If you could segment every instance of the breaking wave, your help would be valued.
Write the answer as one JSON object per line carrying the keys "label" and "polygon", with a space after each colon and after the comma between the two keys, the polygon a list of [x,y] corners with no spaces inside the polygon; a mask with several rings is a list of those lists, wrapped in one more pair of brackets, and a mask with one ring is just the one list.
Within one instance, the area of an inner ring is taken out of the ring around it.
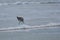
{"label": "breaking wave", "polygon": [[7,5],[20,5],[29,4],[33,3],[32,4],[36,3],[36,4],[41,2],[23,2],[17,1],[19,2],[11,3],[0,3],[0,6]]}
{"label": "breaking wave", "polygon": [[7,32],[18,31],[29,31],[35,29],[44,29],[55,28],[60,28],[60,23],[49,23],[49,24],[37,26],[32,26],[26,25],[24,24],[19,26],[13,27],[4,28],[0,28],[0,32]]}
{"label": "breaking wave", "polygon": [[60,4],[60,2],[24,2],[16,1],[18,2],[10,3],[0,3],[0,6],[7,5],[20,5],[31,4]]}

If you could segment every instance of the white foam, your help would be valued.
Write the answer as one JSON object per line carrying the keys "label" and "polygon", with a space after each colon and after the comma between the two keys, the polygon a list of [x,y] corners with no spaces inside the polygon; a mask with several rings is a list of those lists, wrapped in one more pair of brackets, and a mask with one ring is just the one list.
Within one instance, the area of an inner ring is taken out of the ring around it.
{"label": "white foam", "polygon": [[38,4],[41,2],[24,2],[16,1],[18,2],[10,3],[0,3],[0,6],[6,5],[4,6],[8,5],[12,5],[23,4],[23,5],[25,4],[29,4],[33,3],[31,4],[37,3],[35,4],[39,3]]}
{"label": "white foam", "polygon": [[8,30],[8,32],[12,31],[10,32],[15,31],[27,31],[35,29],[46,29],[51,28],[55,28],[59,27],[60,28],[59,24],[60,26],[60,23],[49,23],[49,24],[37,26],[31,26],[23,24],[24,25],[20,25],[16,27],[12,27],[4,28],[0,28],[0,32],[5,32],[3,31],[7,32]]}
{"label": "white foam", "polygon": [[[0,6],[7,5],[18,5],[23,4],[21,5],[28,4],[45,4],[49,2],[31,2],[33,1],[29,2],[25,2],[15,1],[17,2],[9,3],[0,3]],[[57,3],[52,2],[55,4],[58,3],[60,3],[60,2],[55,2]]]}

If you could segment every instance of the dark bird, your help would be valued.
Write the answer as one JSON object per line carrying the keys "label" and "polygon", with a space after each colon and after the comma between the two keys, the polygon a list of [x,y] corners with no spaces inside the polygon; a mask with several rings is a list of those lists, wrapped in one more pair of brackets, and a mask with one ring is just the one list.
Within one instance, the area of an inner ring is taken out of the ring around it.
{"label": "dark bird", "polygon": [[19,18],[17,15],[17,18],[19,22],[19,24],[24,23],[24,18],[20,16]]}

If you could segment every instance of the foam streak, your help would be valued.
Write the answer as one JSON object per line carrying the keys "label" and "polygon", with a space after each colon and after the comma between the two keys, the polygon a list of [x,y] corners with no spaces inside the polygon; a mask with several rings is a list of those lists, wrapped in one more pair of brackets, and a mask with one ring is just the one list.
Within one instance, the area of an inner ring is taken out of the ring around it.
{"label": "foam streak", "polygon": [[18,27],[12,27],[4,28],[0,28],[0,32],[3,31],[18,31],[25,30],[23,31],[28,30],[39,29],[43,29],[54,28],[58,28],[59,27],[60,29],[60,23],[50,23],[50,24],[37,26],[31,26],[25,25],[25,24]]}

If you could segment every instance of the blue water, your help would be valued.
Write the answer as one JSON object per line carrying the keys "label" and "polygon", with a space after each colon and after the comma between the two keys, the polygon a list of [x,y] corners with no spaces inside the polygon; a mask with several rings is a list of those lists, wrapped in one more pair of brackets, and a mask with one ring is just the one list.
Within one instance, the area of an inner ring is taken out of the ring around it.
{"label": "blue water", "polygon": [[[60,0],[0,0],[0,40],[60,40]],[[23,16],[24,18],[25,24],[23,25],[18,25],[18,22],[16,17],[18,16]]]}

